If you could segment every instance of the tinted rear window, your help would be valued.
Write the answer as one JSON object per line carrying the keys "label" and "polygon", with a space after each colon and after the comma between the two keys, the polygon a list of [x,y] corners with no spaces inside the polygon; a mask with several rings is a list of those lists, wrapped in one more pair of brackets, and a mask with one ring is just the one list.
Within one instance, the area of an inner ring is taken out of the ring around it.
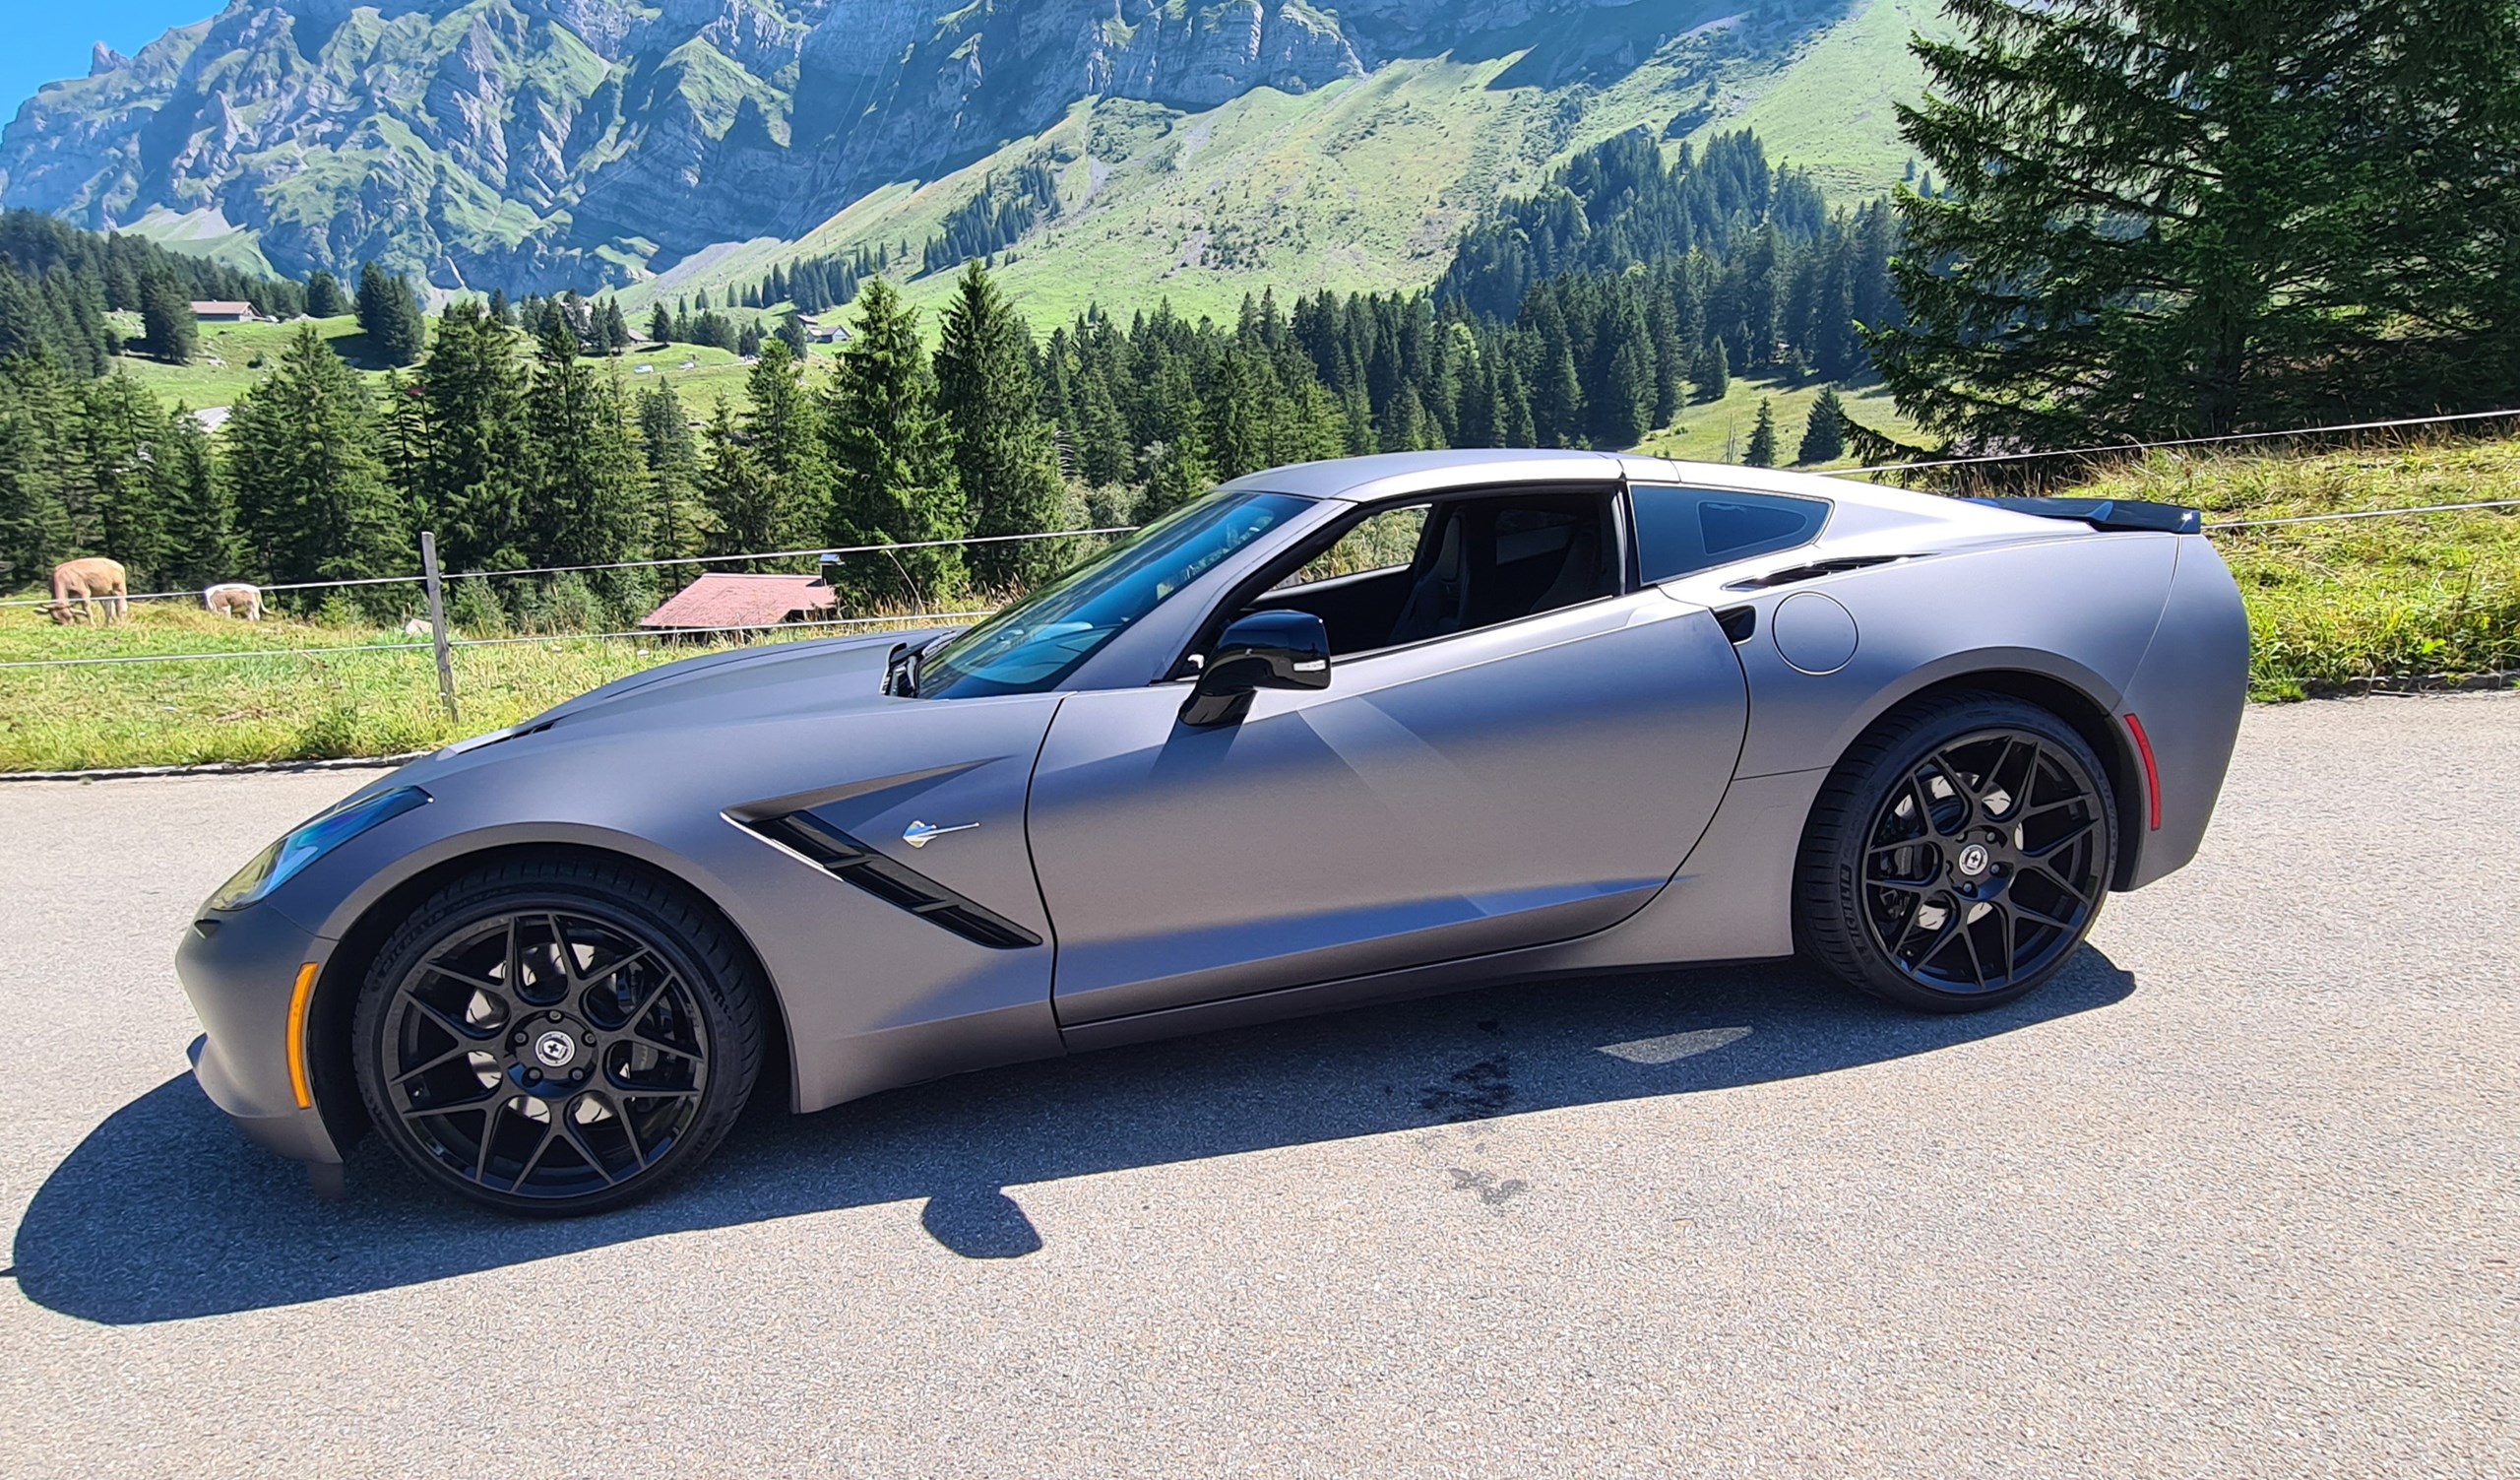
{"label": "tinted rear window", "polygon": [[1666,581],[1742,558],[1796,547],[1816,538],[1831,506],[1824,500],[1771,494],[1636,484],[1632,489],[1640,576],[1647,583]]}

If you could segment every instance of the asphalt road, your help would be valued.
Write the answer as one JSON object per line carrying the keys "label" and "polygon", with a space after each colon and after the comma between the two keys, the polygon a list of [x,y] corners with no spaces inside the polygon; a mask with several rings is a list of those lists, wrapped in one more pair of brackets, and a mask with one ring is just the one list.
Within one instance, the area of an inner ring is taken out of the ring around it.
{"label": "asphalt road", "polygon": [[756,1117],[708,1170],[657,1205],[557,1227],[487,1220],[427,1196],[369,1144],[337,1205],[231,1132],[181,1071],[194,1025],[168,965],[188,910],[252,848],[359,781],[355,774],[0,786],[11,871],[0,899],[0,1212],[14,1228],[11,1277],[0,1294],[0,1475],[1447,1474],[2409,1475],[2520,1471],[2520,696],[2321,701],[2254,712],[2205,858],[2144,893],[2115,899],[2072,973],[2013,1009],[1953,1021],[1898,1015],[1788,965],[1513,989],[970,1077],[808,1118]]}

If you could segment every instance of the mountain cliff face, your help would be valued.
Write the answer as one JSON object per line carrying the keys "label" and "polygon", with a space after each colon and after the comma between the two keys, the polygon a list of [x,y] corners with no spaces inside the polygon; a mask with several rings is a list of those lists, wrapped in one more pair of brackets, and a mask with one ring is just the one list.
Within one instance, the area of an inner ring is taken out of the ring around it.
{"label": "mountain cliff face", "polygon": [[626,282],[713,243],[799,235],[884,183],[934,178],[1051,126],[1083,97],[1127,98],[1197,112],[1263,87],[1298,95],[1370,74],[1392,58],[1502,53],[1538,28],[1580,33],[1591,12],[1657,13],[1657,29],[1674,34],[1741,8],[1719,0],[1349,0],[1334,11],[1293,0],[234,0],[215,18],[169,32],[129,58],[99,47],[89,77],[46,86],[0,134],[0,199],[102,229],[176,214],[245,232],[274,266],[290,274],[376,258],[446,287],[524,289]]}

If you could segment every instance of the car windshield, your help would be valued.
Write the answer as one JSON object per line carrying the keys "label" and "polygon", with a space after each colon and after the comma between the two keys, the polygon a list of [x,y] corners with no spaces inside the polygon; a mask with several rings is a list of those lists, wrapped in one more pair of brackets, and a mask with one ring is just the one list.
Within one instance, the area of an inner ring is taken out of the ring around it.
{"label": "car windshield", "polygon": [[952,697],[1036,692],[1053,687],[1101,648],[1200,575],[1305,506],[1306,500],[1284,494],[1219,490],[1144,527],[1126,541],[948,640],[923,658],[915,674],[919,697]]}

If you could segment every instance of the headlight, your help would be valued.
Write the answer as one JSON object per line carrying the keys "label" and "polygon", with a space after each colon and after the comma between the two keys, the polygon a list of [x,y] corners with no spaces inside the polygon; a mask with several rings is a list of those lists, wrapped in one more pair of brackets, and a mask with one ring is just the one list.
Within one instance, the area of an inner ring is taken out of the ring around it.
{"label": "headlight", "polygon": [[211,897],[207,907],[220,911],[238,910],[267,896],[319,857],[374,825],[430,802],[427,793],[415,787],[405,787],[349,800],[310,819],[264,849]]}

